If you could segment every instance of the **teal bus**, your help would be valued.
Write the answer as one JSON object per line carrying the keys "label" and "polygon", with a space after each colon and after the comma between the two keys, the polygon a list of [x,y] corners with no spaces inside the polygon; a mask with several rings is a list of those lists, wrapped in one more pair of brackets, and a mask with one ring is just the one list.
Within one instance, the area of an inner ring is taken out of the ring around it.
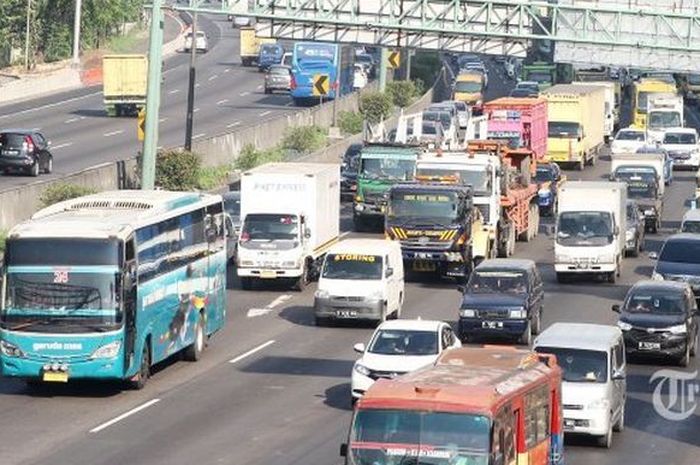
{"label": "teal bus", "polygon": [[96,194],[60,202],[37,212],[28,220],[12,228],[8,234],[2,272],[0,319],[0,371],[3,376],[25,379],[29,382],[65,382],[76,379],[127,380],[134,388],[141,389],[150,377],[151,366],[182,350],[187,360],[195,361],[200,358],[210,336],[223,327],[226,316],[226,240],[232,232],[227,226],[221,195],[181,192],[124,190]]}

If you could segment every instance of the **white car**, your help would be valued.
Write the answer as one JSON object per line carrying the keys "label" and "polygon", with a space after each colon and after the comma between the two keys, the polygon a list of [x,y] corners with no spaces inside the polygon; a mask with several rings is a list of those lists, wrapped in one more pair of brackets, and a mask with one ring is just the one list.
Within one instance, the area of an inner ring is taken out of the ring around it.
{"label": "white car", "polygon": [[461,347],[461,343],[454,333],[450,325],[441,321],[419,320],[392,320],[382,323],[375,331],[367,347],[362,343],[355,344],[354,350],[363,356],[354,363],[351,378],[351,394],[354,401],[360,398],[378,378],[392,378],[400,375],[434,363],[437,358],[444,350],[457,347]]}
{"label": "white car", "polygon": [[698,144],[698,136],[697,131],[693,128],[673,128],[666,131],[661,145],[669,154],[673,160],[673,167],[687,167],[697,170],[700,166],[700,147]]}
{"label": "white car", "polygon": [[[208,42],[206,34],[204,31],[196,31],[195,46],[195,50],[198,52],[206,52],[208,49]],[[193,35],[191,31],[186,34],[185,39],[184,50],[188,52],[192,50]]]}
{"label": "white car", "polygon": [[625,153],[635,153],[640,148],[646,145],[647,141],[646,133],[643,129],[629,128],[620,129],[617,133],[611,144],[611,151],[613,155]]}

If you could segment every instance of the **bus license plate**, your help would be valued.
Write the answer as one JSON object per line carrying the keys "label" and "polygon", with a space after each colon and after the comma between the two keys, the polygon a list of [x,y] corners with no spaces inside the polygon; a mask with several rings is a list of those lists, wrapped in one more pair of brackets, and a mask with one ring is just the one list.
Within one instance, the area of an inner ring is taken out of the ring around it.
{"label": "bus license plate", "polygon": [[643,342],[639,342],[639,349],[642,350],[660,350],[661,346],[661,344],[656,342],[647,342],[641,341]]}
{"label": "bus license plate", "polygon": [[482,328],[491,329],[502,329],[503,327],[503,322],[497,321],[483,321],[482,324]]}
{"label": "bus license plate", "polygon": [[68,373],[62,372],[43,372],[43,382],[60,382],[64,383],[68,382]]}
{"label": "bus license plate", "polygon": [[261,278],[266,279],[276,278],[276,271],[264,270],[260,273]]}

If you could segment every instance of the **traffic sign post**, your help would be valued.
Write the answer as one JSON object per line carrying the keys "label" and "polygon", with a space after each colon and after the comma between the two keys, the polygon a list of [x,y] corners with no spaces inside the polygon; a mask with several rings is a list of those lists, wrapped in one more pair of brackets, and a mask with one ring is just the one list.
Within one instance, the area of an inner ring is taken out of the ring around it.
{"label": "traffic sign post", "polygon": [[142,142],[144,140],[145,136],[145,109],[141,109],[138,113],[137,126],[137,134],[138,140]]}
{"label": "traffic sign post", "polygon": [[330,89],[330,78],[328,74],[318,74],[313,77],[312,91],[314,96],[322,97],[328,94]]}
{"label": "traffic sign post", "polygon": [[394,69],[398,69],[400,66],[400,52],[398,51],[391,51],[388,55],[387,59],[387,63],[388,67]]}

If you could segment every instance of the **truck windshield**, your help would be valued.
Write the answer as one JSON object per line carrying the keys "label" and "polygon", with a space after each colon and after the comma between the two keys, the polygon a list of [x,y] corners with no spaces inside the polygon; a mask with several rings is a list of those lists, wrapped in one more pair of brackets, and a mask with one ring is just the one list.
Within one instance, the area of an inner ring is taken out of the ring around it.
{"label": "truck windshield", "polygon": [[658,111],[652,111],[649,113],[648,126],[651,129],[656,129],[665,128],[678,127],[682,126],[681,120],[681,116],[678,112]]}
{"label": "truck windshield", "polygon": [[480,415],[461,413],[429,412],[410,410],[400,410],[360,409],[355,415],[351,431],[349,456],[351,464],[358,465],[393,464],[414,465],[445,465],[452,464],[487,465],[489,461],[490,434],[491,424],[487,417]]}
{"label": "truck windshield", "polygon": [[563,380],[569,382],[604,383],[607,381],[608,373],[608,364],[607,353],[603,351],[587,350],[566,348],[545,347],[541,346],[535,348],[535,352],[551,354],[555,355],[558,363],[561,367],[563,372]]}
{"label": "truck windshield", "polygon": [[552,83],[552,77],[551,73],[547,72],[536,71],[532,71],[527,73],[527,80],[534,81],[541,83]]}
{"label": "truck windshield", "polygon": [[462,185],[468,185],[472,187],[475,196],[488,196],[491,192],[491,177],[489,172],[482,167],[477,172],[476,170],[449,168],[431,168],[419,167],[417,170],[417,176],[423,176],[438,180],[442,180],[453,179]]}
{"label": "truck windshield", "polygon": [[474,81],[457,81],[455,84],[454,91],[460,93],[476,93],[481,92],[482,86],[480,82]]}
{"label": "truck windshield", "polygon": [[117,296],[117,268],[84,266],[76,267],[18,267],[8,266],[5,300],[0,317],[1,326],[5,329],[32,332],[66,333],[87,332],[102,332],[119,328],[122,319]]}
{"label": "truck windshield", "polygon": [[524,272],[517,270],[475,270],[470,277],[468,285],[468,291],[474,293],[527,293],[527,278]]}
{"label": "truck windshield", "polygon": [[360,175],[367,178],[373,179],[408,180],[412,180],[414,176],[416,160],[412,159],[398,159],[387,156],[386,158],[361,158]]}
{"label": "truck windshield", "polygon": [[392,193],[387,214],[389,219],[401,221],[402,220],[406,221],[418,218],[422,219],[435,218],[444,221],[452,222],[457,217],[458,211],[458,199],[456,193],[452,192],[435,192],[431,193],[410,191],[399,191]]}
{"label": "truck windshield", "polygon": [[610,212],[586,212],[562,212],[559,216],[557,228],[557,243],[564,246],[600,246],[612,243],[613,239],[613,222]]}
{"label": "truck windshield", "polygon": [[696,144],[696,138],[695,134],[689,133],[676,133],[670,132],[665,134],[663,141],[663,144],[674,145],[691,145]]}
{"label": "truck windshield", "polygon": [[382,256],[355,254],[328,254],[325,260],[322,274],[322,278],[329,279],[358,280],[378,280],[382,278],[383,261]]}
{"label": "truck windshield", "polygon": [[553,138],[574,138],[579,136],[580,132],[580,124],[573,122],[562,122],[550,121],[548,124],[548,137]]}
{"label": "truck windshield", "polygon": [[240,239],[241,243],[260,241],[294,241],[298,239],[299,235],[299,218],[295,215],[265,214],[248,214],[245,218]]}
{"label": "truck windshield", "polygon": [[687,80],[689,85],[700,85],[700,74],[689,74]]}

